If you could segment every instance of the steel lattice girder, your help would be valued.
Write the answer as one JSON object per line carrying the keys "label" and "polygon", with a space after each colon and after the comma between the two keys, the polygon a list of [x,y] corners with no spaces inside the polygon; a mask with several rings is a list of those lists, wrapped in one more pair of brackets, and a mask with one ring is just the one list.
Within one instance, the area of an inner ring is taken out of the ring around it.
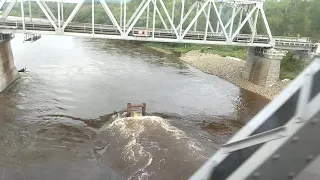
{"label": "steel lattice girder", "polygon": [[[64,22],[63,17],[63,0],[57,0],[58,6],[58,17],[55,17],[50,9],[43,0],[35,0],[41,10],[45,15],[58,35],[75,35],[79,36],[134,40],[154,41],[184,43],[211,44],[270,47],[274,46],[275,42],[272,36],[263,8],[264,0],[212,0],[200,1],[196,0],[192,2],[188,1],[188,6],[185,0],[173,0],[172,7],[167,7],[163,0],[141,0],[141,3],[131,16],[128,16],[126,7],[127,1],[121,0],[121,11],[120,20],[116,18],[116,14],[110,10],[110,5],[103,0],[92,0],[92,4],[91,13],[92,13],[91,32],[87,32],[79,34],[66,32],[66,28],[72,28],[72,21],[77,14],[82,13],[79,11],[86,0],[79,0],[71,13]],[[101,34],[97,35],[98,28],[95,26],[103,26],[103,24],[99,25],[95,24],[95,20],[94,16],[97,2],[101,4],[116,31],[120,35]],[[143,16],[147,16],[148,21],[145,26],[148,31],[149,36],[143,38],[139,37],[131,37],[134,31],[142,28],[137,24]],[[43,32],[43,30],[31,29],[27,28],[35,24],[24,25],[29,22],[25,17],[24,13],[22,13],[23,33],[29,33],[52,34],[52,32]],[[262,23],[265,27],[267,36],[261,36],[256,28],[258,17],[260,15]],[[2,21],[9,20],[8,16],[17,0],[11,0],[2,17]],[[239,39],[238,35],[245,27],[247,23],[249,25],[251,34],[247,34],[245,39]],[[160,19],[162,28],[161,31],[169,33],[170,37],[163,37],[158,33],[159,29],[155,23],[156,19]],[[200,21],[205,22],[205,26],[197,26]],[[226,12],[232,15],[225,19]],[[182,17],[179,19],[174,19],[174,15]],[[217,28],[213,29],[213,23],[217,24]],[[199,32],[198,35],[193,35],[192,32]],[[4,4],[5,0],[1,0],[0,5]],[[150,13],[150,7],[155,11]],[[22,8],[24,3],[20,3]],[[88,28],[83,24],[84,28]],[[262,44],[260,40],[264,40]],[[18,20],[17,24],[21,23]],[[9,29],[1,28],[7,30]]]}

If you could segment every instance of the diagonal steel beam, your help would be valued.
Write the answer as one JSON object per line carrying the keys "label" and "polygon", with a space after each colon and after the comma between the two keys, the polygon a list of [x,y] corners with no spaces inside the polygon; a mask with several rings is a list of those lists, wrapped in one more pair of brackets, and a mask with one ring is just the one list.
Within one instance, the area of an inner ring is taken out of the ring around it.
{"label": "diagonal steel beam", "polygon": [[[195,22],[199,17],[200,15],[204,10],[206,6],[210,3],[209,1],[205,1],[204,5],[201,7],[199,11],[190,23],[188,27],[187,27],[181,37],[181,38],[185,37],[185,36],[188,32]],[[179,30],[182,31],[182,28]]]}
{"label": "diagonal steel beam", "polygon": [[186,20],[189,16],[193,10],[197,5],[199,3],[195,2],[189,9],[184,17],[177,27],[178,31],[181,27],[182,29],[182,25]]}
{"label": "diagonal steel beam", "polygon": [[255,10],[257,10],[257,6],[255,6],[255,7],[251,9],[251,10],[248,14],[246,18],[244,20],[240,25],[237,30],[236,30],[231,38],[232,41],[237,35],[238,35],[240,31],[248,20],[250,19]]}
{"label": "diagonal steel beam", "polygon": [[[78,2],[76,6],[67,19],[62,28],[64,30],[68,24],[72,21],[75,16],[80,9],[85,0],[80,0],[82,1]],[[40,0],[36,0],[38,1]]]}
{"label": "diagonal steel beam", "polygon": [[[144,5],[141,10],[137,15],[127,30],[128,31],[124,33],[127,35],[129,34],[129,33],[132,29],[143,13],[149,4],[150,4],[151,0],[147,0],[147,1]],[[155,17],[154,15],[153,19]]]}
{"label": "diagonal steel beam", "polygon": [[[220,4],[218,14],[219,12],[219,16],[220,16],[222,12],[222,8],[223,9],[225,4]],[[216,32],[217,34],[219,31],[220,23],[217,23]]]}
{"label": "diagonal steel beam", "polygon": [[[212,33],[214,33],[214,31],[211,23],[209,20],[209,27]],[[204,14],[206,18],[209,18],[208,13],[207,15],[206,11],[203,11]],[[198,3],[201,5],[202,7],[202,3]]]}
{"label": "diagonal steel beam", "polygon": [[1,0],[0,3],[0,9],[2,9],[4,5],[7,0]]}
{"label": "diagonal steel beam", "polygon": [[[249,18],[248,22],[251,32],[255,31],[254,30],[252,21],[252,17],[250,18]],[[245,14],[248,16],[248,13]]]}
{"label": "diagonal steel beam", "polygon": [[171,26],[174,31],[177,38],[179,38],[179,34],[178,34],[177,30],[174,25],[173,19],[171,19],[167,9],[165,5],[162,0],[160,0],[160,3],[162,7],[163,8],[167,18]]}
{"label": "diagonal steel beam", "polygon": [[147,8],[146,17],[146,28],[150,27],[149,26],[149,17],[150,11],[150,7],[148,4]]}
{"label": "diagonal steel beam", "polygon": [[171,16],[173,23],[174,21],[174,16],[175,12],[176,0],[173,0],[173,2],[171,12]]}
{"label": "diagonal steel beam", "polygon": [[36,2],[39,6],[47,18],[55,29],[57,29],[57,27],[55,23],[50,16],[43,5],[40,1],[41,0],[36,0]]}
{"label": "diagonal steel beam", "polygon": [[140,11],[144,4],[147,0],[142,0],[142,1],[139,5],[137,9],[134,11],[133,15],[132,15],[127,23],[127,24],[129,27],[136,16]]}
{"label": "diagonal steel beam", "polygon": [[154,1],[152,1],[154,5],[155,5],[156,11],[158,15],[159,16],[161,21],[164,26],[165,29],[169,29],[168,28],[165,21],[162,16],[159,10],[159,9],[156,4],[154,4]]}
{"label": "diagonal steel beam", "polygon": [[106,0],[100,0],[100,2],[102,5],[105,11],[109,17],[114,26],[116,26],[119,31],[121,34],[122,36],[123,34],[123,32],[117,21],[113,15],[105,1]]}
{"label": "diagonal steel beam", "polygon": [[[233,18],[229,19],[225,26],[226,29],[230,26],[232,19]],[[237,10],[234,15],[235,16],[231,16],[235,18],[238,14],[240,12],[241,8],[237,9]]]}
{"label": "diagonal steel beam", "polygon": [[239,27],[241,24],[243,15],[244,9],[243,7],[240,7],[241,10],[239,19],[238,24]]}
{"label": "diagonal steel beam", "polygon": [[270,41],[273,41],[273,37],[271,33],[271,32],[267,19],[264,11],[263,8],[259,8],[264,22],[266,28]]}
{"label": "diagonal steel beam", "polygon": [[231,19],[229,31],[229,38],[231,38],[233,30],[233,26],[235,17],[236,16],[235,12],[235,8],[237,7],[233,6],[232,16]]}
{"label": "diagonal steel beam", "polygon": [[206,16],[206,20],[205,35],[204,39],[206,42],[207,39],[208,29],[210,21],[210,17],[211,7],[211,3],[209,3],[208,12],[208,16]]}
{"label": "diagonal steel beam", "polygon": [[229,39],[226,32],[226,28],[225,28],[221,18],[221,12],[220,14],[215,3],[213,2],[212,2],[214,9],[215,12],[218,18],[219,22],[218,25],[219,23],[222,29],[226,39],[228,40]]}
{"label": "diagonal steel beam", "polygon": [[251,43],[255,42],[254,41],[254,37],[256,33],[257,29],[256,26],[257,28],[257,22],[259,14],[259,9],[257,9],[255,17],[254,24],[253,29],[254,27],[251,37]]}
{"label": "diagonal steel beam", "polygon": [[[198,21],[197,19],[194,25],[194,31],[196,32],[197,31],[197,27]],[[198,12],[200,7],[200,3],[198,2],[196,2],[197,6],[196,10],[196,14]],[[207,17],[206,16],[206,18],[207,18]]]}
{"label": "diagonal steel beam", "polygon": [[57,19],[54,15],[51,10],[47,5],[45,1],[41,0],[40,1],[43,5],[44,7],[47,11],[49,15],[50,15],[54,22],[57,22]]}
{"label": "diagonal steel beam", "polygon": [[[249,26],[252,33],[254,31],[252,19],[252,17],[250,17],[248,21]],[[248,16],[248,15],[249,11],[248,13],[249,9],[249,6],[247,6],[248,9],[246,11],[246,16]]]}
{"label": "diagonal steel beam", "polygon": [[[180,19],[180,23],[183,28],[183,20],[184,14],[185,0],[181,0],[181,6]],[[182,28],[180,28],[179,31],[180,36],[183,37],[184,37],[182,34]]]}
{"label": "diagonal steel beam", "polygon": [[17,1],[18,0],[12,0],[9,4],[2,16],[1,18],[4,19],[6,19],[12,10],[15,5]]}

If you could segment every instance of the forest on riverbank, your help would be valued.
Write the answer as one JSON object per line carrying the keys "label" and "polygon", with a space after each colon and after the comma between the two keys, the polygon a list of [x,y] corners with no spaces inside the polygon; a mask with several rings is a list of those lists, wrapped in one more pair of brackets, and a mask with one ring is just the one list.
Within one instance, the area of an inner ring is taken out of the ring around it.
{"label": "forest on riverbank", "polygon": [[[264,8],[272,34],[276,36],[309,37],[315,40],[320,39],[320,0],[266,0]],[[157,43],[147,43],[146,46],[150,46],[172,50],[173,52],[185,53],[192,50],[200,50],[205,53],[214,53],[223,56],[231,56],[246,59],[246,48],[240,47],[203,45],[183,44]],[[292,52],[289,52],[287,56],[283,59],[281,69],[282,71],[281,78],[287,78],[291,79],[304,68],[305,62],[295,59]],[[91,23],[91,1],[86,1],[82,6],[79,13],[75,17],[73,22]],[[95,23],[100,24],[112,24],[106,13],[98,0],[95,3]],[[134,0],[127,2],[126,8],[127,6],[127,22],[139,5],[141,1]],[[113,1],[108,4],[119,24],[120,22],[120,3]],[[32,17],[46,18],[42,11],[34,1],[31,3]],[[66,20],[67,18],[75,6],[74,4],[65,4],[63,9],[65,18]],[[260,34],[265,34],[266,31],[262,22],[262,18],[258,18],[257,31]],[[146,13],[145,11],[137,23],[137,26],[144,27],[147,23]],[[198,21],[198,30],[202,30],[205,27],[206,21],[203,14]],[[223,12],[223,21],[226,22],[230,17],[232,15],[230,9],[226,8]],[[20,12],[20,3],[17,3],[10,15],[21,16]],[[57,3],[47,2],[48,5],[57,18]],[[163,28],[164,26],[160,19],[156,17],[155,27],[159,28]],[[153,6],[150,6],[149,17],[149,28],[152,24]],[[29,9],[28,2],[24,2],[24,11],[27,18],[29,14]],[[183,26],[186,27],[194,16],[195,12],[192,12],[190,16],[189,16]],[[180,17],[180,13],[176,13],[174,16],[174,20],[175,24],[179,24]],[[166,7],[172,7],[173,0],[163,0]],[[181,1],[177,0],[175,6],[176,12],[178,12],[181,7]],[[248,33],[250,30],[248,23],[240,33]],[[185,7],[189,7],[195,2],[189,1],[185,1]],[[165,17],[164,9],[159,8],[160,13]],[[212,20],[212,27],[216,26],[216,20]],[[168,10],[171,15],[171,9]]]}

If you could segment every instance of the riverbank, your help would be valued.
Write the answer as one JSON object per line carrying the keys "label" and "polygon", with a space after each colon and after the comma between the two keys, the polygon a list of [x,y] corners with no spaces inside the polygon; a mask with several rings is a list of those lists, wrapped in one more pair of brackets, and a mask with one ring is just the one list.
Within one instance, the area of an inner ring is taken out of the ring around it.
{"label": "riverbank", "polygon": [[165,53],[166,54],[171,54],[180,55],[194,50],[198,50],[203,53],[207,53],[219,55],[223,57],[229,56],[238,58],[242,59],[246,59],[247,57],[247,53],[246,48],[242,47],[230,46],[226,46],[208,45],[190,44],[186,44],[166,43],[149,43],[151,42],[143,44],[146,48],[152,49],[156,51]]}
{"label": "riverbank", "polygon": [[247,50],[245,47],[225,46],[208,45],[188,44],[162,43],[144,43],[143,46],[158,52],[166,54],[172,54],[180,57],[180,59],[200,70],[206,73],[215,75],[224,79],[240,87],[261,95],[269,99],[272,99],[284,89],[287,85],[292,80],[308,65],[310,61],[300,60],[295,57],[295,53],[289,51],[285,57],[281,60],[280,73],[280,80],[288,79],[289,81],[280,81],[274,84],[270,87],[262,87],[252,83],[245,81],[241,78],[241,72],[244,66],[247,55]]}
{"label": "riverbank", "polygon": [[289,83],[289,81],[284,82],[280,81],[269,87],[263,87],[244,80],[241,77],[241,73],[245,65],[245,61],[236,58],[228,57],[223,57],[215,54],[203,53],[199,51],[191,51],[184,54],[180,57],[181,60],[198,69],[206,73],[210,74],[215,75],[228,81],[242,88],[258,94],[267,98],[271,100],[281,92]]}

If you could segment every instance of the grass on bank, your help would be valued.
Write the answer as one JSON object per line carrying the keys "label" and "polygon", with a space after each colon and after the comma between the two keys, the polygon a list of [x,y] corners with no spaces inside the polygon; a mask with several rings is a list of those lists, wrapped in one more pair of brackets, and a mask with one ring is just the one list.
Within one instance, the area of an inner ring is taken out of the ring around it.
{"label": "grass on bank", "polygon": [[149,47],[154,49],[155,48],[163,49],[169,51],[171,51],[175,53],[179,53],[184,54],[190,51],[195,50],[199,50],[204,53],[208,53],[215,54],[219,55],[223,57],[230,56],[238,58],[245,60],[247,57],[247,52],[246,48],[242,47],[228,46],[221,46],[207,45],[187,44],[167,43],[146,43],[145,46]]}
{"label": "grass on bank", "polygon": [[[190,44],[186,44],[164,43],[145,43],[144,46],[154,49],[161,52],[165,52],[167,54],[171,52],[182,54],[186,53],[193,50],[199,50],[204,53],[209,53],[219,55],[223,57],[229,56],[239,58],[246,61],[247,55],[247,51],[245,47],[225,46],[204,45]],[[280,75],[280,79],[290,79],[292,80],[310,63],[305,61],[296,59],[294,57],[294,52],[288,52],[286,56],[282,59],[281,64]]]}
{"label": "grass on bank", "polygon": [[280,73],[280,79],[293,79],[301,73],[304,69],[310,62],[296,59],[295,57],[294,59],[294,53],[292,52],[288,52],[286,56],[281,60]]}

